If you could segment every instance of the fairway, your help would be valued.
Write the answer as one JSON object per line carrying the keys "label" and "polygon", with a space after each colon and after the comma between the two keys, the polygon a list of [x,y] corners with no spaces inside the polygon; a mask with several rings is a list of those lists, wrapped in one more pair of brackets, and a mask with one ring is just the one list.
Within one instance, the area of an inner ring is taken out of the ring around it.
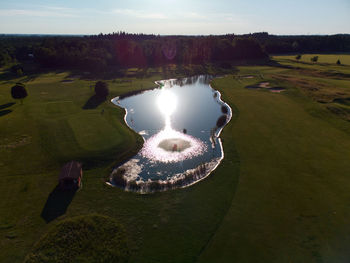
{"label": "fairway", "polygon": [[[348,65],[350,65],[350,54],[301,54],[301,58],[300,61],[303,62],[312,63],[310,59],[315,56],[318,56],[318,63],[321,63],[336,64],[339,58],[341,64]],[[278,60],[281,59],[286,59],[293,60],[297,61],[296,56],[297,55],[285,55],[281,56],[274,56],[273,58]]]}
{"label": "fairway", "polygon": [[[61,82],[69,76],[68,72],[43,74],[33,79],[20,78],[0,81],[0,105],[11,111],[0,116],[0,189],[1,193],[0,208],[0,262],[22,262],[46,233],[53,233],[59,223],[76,216],[98,214],[113,218],[124,227],[132,262],[345,262],[349,258],[350,230],[349,222],[350,124],[344,115],[333,112],[328,108],[346,108],[348,103],[344,98],[350,97],[350,79],[345,76],[329,76],[327,66],[306,65],[311,68],[297,68],[295,62],[284,62],[294,67],[250,66],[240,67],[213,81],[211,86],[222,93],[222,99],[230,105],[233,111],[232,121],[223,129],[222,138],[225,158],[218,168],[206,179],[188,188],[146,195],[132,193],[108,186],[105,182],[115,164],[125,161],[136,153],[142,144],[142,139],[124,124],[124,111],[110,103],[109,99],[130,91],[155,87],[154,81],[164,77],[156,68],[151,76],[139,78],[108,79],[110,94],[107,100],[93,109],[82,108],[93,94],[92,80],[76,79],[70,83]],[[83,188],[74,195],[65,213],[52,220],[46,221],[42,214],[50,195],[56,186],[59,169],[63,163],[72,159],[83,162]],[[14,102],[8,90],[17,81],[25,82],[29,94],[22,104],[7,104]],[[262,82],[269,82],[272,87],[282,87],[287,89],[280,93],[244,88]],[[309,86],[319,88],[310,91]],[[176,77],[175,72],[166,73]],[[254,76],[244,79],[239,76]]]}
{"label": "fairway", "polygon": [[[237,148],[240,158],[240,179],[234,199],[221,225],[201,257],[199,262],[228,262],[228,257],[234,262],[345,262],[350,256],[348,248],[350,229],[348,224],[350,195],[348,190],[350,167],[350,138],[349,134],[335,128],[324,119],[316,118],[309,114],[312,110],[323,114],[320,106],[308,99],[299,97],[294,89],[285,94],[273,94],[266,92],[244,89],[242,84],[229,77],[215,81],[215,87],[223,92],[225,98],[239,109],[240,115],[231,134],[233,140],[237,142]],[[344,122],[345,127],[350,125]]]}

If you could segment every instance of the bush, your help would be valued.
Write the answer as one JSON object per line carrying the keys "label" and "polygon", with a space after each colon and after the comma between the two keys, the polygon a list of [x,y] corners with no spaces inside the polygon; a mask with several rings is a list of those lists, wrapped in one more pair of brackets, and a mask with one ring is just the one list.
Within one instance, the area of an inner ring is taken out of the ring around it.
{"label": "bush", "polygon": [[28,95],[26,90],[23,84],[21,83],[17,83],[16,85],[11,88],[11,94],[14,99],[20,99],[22,103],[23,98],[24,99]]}
{"label": "bush", "polygon": [[23,68],[22,66],[17,64],[17,65],[12,66],[10,70],[12,73],[18,76],[24,75],[23,74]]}
{"label": "bush", "polygon": [[302,56],[300,54],[295,57],[296,60],[300,60]]}
{"label": "bush", "polygon": [[309,59],[313,62],[317,62],[318,60],[318,56],[315,56]]}
{"label": "bush", "polygon": [[109,92],[108,86],[106,82],[100,81],[98,81],[95,85],[95,92],[96,96],[102,98],[106,98],[108,96]]}
{"label": "bush", "polygon": [[337,65],[341,65],[341,61],[338,59],[336,63]]}

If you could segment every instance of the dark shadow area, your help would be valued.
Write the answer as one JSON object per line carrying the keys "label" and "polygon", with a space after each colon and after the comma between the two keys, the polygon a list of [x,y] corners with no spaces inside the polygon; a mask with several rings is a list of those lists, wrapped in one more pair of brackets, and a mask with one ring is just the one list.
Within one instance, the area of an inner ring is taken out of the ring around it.
{"label": "dark shadow area", "polygon": [[337,103],[342,104],[348,106],[350,106],[350,98],[337,98],[332,101],[335,103]]}
{"label": "dark shadow area", "polygon": [[96,108],[106,100],[106,98],[104,97],[99,97],[95,95],[93,95],[93,96],[89,98],[89,99],[85,104],[83,107],[83,109],[94,109]]}
{"label": "dark shadow area", "polygon": [[0,113],[0,117],[4,116],[12,112],[12,110],[7,110],[9,109],[5,110],[1,110]]}
{"label": "dark shadow area", "polygon": [[48,223],[65,213],[73,198],[77,190],[77,189],[70,190],[68,191],[64,191],[60,189],[59,185],[57,185],[54,189],[49,195],[41,214],[41,217]]}
{"label": "dark shadow area", "polygon": [[0,110],[5,109],[14,105],[15,103],[16,102],[12,102],[8,103],[0,105]]}

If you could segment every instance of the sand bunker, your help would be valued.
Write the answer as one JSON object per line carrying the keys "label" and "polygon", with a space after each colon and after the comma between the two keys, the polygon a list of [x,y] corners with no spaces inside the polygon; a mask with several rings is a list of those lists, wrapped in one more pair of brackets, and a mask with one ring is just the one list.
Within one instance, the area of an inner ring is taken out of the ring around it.
{"label": "sand bunker", "polygon": [[286,90],[286,88],[280,87],[272,87],[270,86],[270,82],[262,82],[256,85],[250,85],[245,87],[245,88],[250,89],[266,89],[270,91],[270,92],[279,93]]}
{"label": "sand bunker", "polygon": [[270,83],[268,82],[262,82],[258,84],[260,86],[258,87],[265,88],[270,88]]}
{"label": "sand bunker", "polygon": [[276,93],[279,93],[286,90],[285,88],[281,87],[271,87],[273,88],[269,88],[269,91]]}
{"label": "sand bunker", "polygon": [[252,79],[256,77],[252,75],[246,75],[244,76],[240,76],[241,78],[246,79]]}

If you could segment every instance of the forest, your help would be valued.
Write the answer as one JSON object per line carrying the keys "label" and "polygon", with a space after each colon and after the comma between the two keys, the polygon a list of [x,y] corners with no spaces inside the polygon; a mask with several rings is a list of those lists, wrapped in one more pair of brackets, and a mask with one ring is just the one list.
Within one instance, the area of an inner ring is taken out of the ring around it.
{"label": "forest", "polygon": [[98,72],[131,67],[150,67],[171,64],[196,64],[220,62],[223,67],[231,67],[229,62],[254,61],[267,61],[272,54],[330,53],[345,52],[350,52],[350,35],[346,34],[320,36],[316,35],[304,36],[284,36],[270,35],[265,32],[242,35],[229,34],[225,35],[193,36],[168,36],[137,34],[131,34],[123,32],[94,35],[89,36],[41,35],[0,35],[0,66],[32,61],[44,68],[92,71]]}

